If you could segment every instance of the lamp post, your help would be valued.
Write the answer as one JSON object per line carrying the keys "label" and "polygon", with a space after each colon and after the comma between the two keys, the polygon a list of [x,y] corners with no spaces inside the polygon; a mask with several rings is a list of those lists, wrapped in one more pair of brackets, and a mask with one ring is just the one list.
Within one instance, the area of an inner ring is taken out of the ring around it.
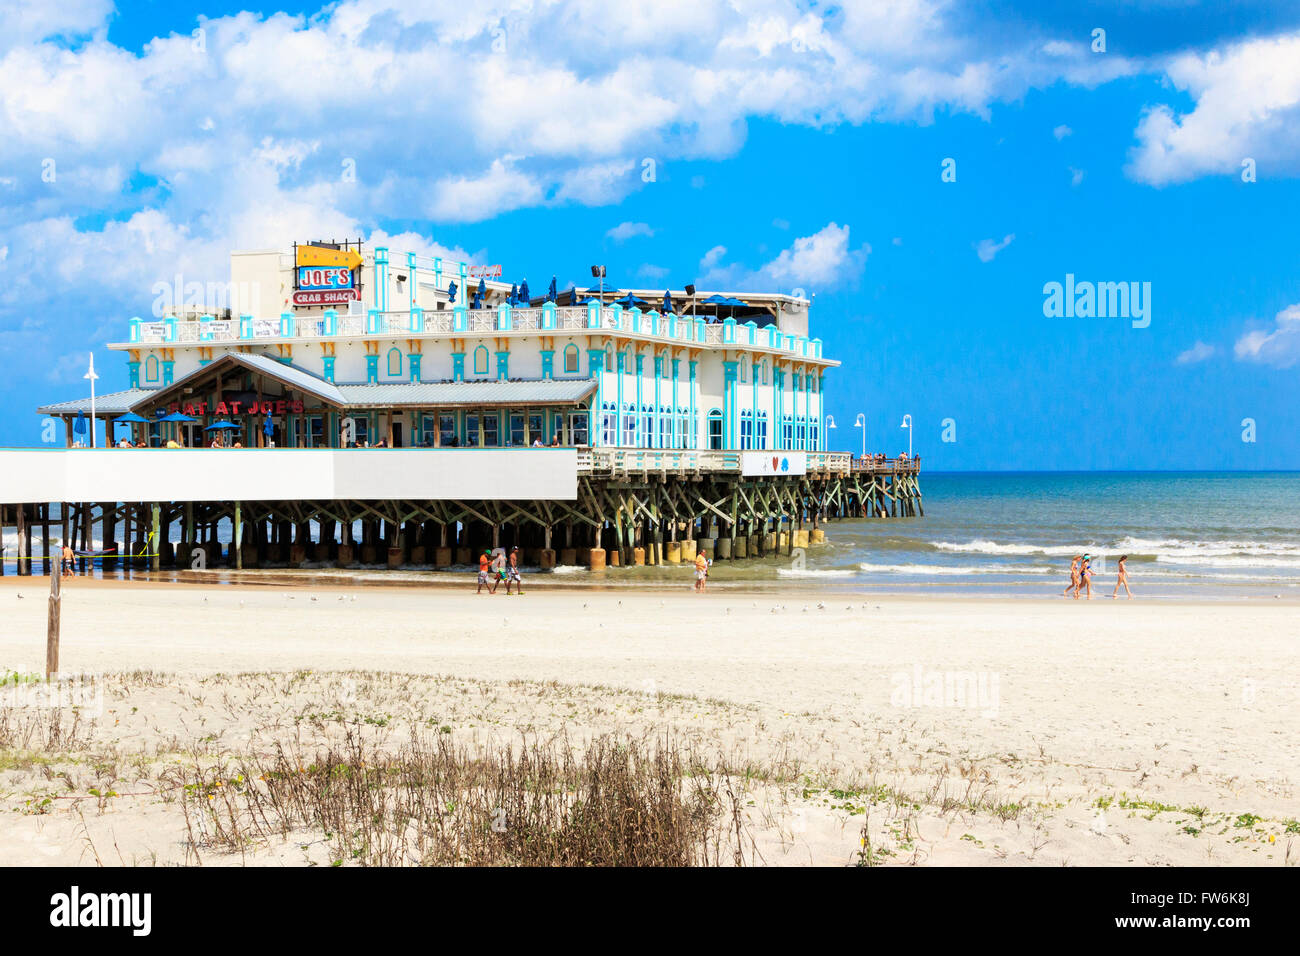
{"label": "lamp post", "polygon": [[83,377],[90,381],[90,436],[92,449],[96,447],[95,404],[95,386],[94,384],[98,377],[94,370],[93,359],[93,352],[90,351],[88,372]]}
{"label": "lamp post", "polygon": [[825,426],[823,432],[824,438],[823,445],[823,449],[829,448],[830,441],[828,431],[837,428],[833,415],[827,414],[825,417]]}
{"label": "lamp post", "polygon": [[860,412],[857,416],[854,427],[862,429],[862,433],[861,437],[862,441],[862,452],[861,457],[865,460],[865,450],[866,428],[865,415]]}
{"label": "lamp post", "polygon": [[910,460],[913,457],[912,450],[912,441],[913,429],[912,416],[909,414],[904,414],[900,427],[909,429],[909,437],[908,456]]}
{"label": "lamp post", "polygon": [[592,265],[591,270],[592,276],[599,278],[599,292],[600,306],[603,310],[603,280],[606,275],[606,267],[603,265]]}

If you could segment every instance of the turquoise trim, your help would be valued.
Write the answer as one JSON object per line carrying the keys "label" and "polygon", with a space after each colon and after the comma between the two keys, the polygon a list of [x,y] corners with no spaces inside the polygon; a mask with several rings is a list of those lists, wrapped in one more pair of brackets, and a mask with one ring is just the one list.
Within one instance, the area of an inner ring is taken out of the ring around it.
{"label": "turquoise trim", "polygon": [[252,326],[253,317],[249,314],[241,314],[239,318],[239,339],[249,339],[253,337]]}
{"label": "turquoise trim", "polygon": [[129,383],[131,388],[140,388],[140,381],[141,363],[138,361],[128,361],[128,371]]}
{"label": "turquoise trim", "polygon": [[366,360],[366,364],[367,384],[378,384],[378,354],[369,354],[365,356]]}
{"label": "turquoise trim", "polygon": [[335,362],[336,360],[334,356],[324,356],[322,360],[323,362],[323,376],[325,380],[332,383],[335,379]]}
{"label": "turquoise trim", "polygon": [[451,353],[453,365],[453,380],[458,382],[464,380],[465,372],[465,360],[466,356],[464,352]]}
{"label": "turquoise trim", "polygon": [[[597,388],[589,414],[589,427],[588,436],[589,444],[593,447],[598,447],[603,444],[603,421],[595,416],[603,415],[603,407],[605,399],[604,373],[606,353],[604,349],[588,348],[589,374],[596,382]],[[599,423],[602,427],[596,427]]]}
{"label": "turquoise trim", "polygon": [[289,312],[282,312],[280,326],[281,336],[286,338],[293,337],[294,331],[293,325],[294,319],[293,313]]}
{"label": "turquoise trim", "polygon": [[453,307],[453,331],[467,331],[468,319],[468,309],[463,305],[457,305]]}
{"label": "turquoise trim", "polygon": [[541,374],[543,379],[552,379],[554,370],[554,350],[545,350],[540,350],[541,364]]}
{"label": "turquoise trim", "polygon": [[497,376],[499,380],[507,380],[509,377],[509,350],[496,352],[496,356]]}
{"label": "turquoise trim", "polygon": [[324,321],[324,334],[330,336],[338,335],[338,315],[336,310],[330,309],[324,311],[323,315]]}
{"label": "turquoise trim", "polygon": [[689,376],[690,398],[689,402],[691,434],[689,436],[689,448],[698,449],[699,443],[698,412],[698,395],[697,360],[689,360]]}
{"label": "turquoise trim", "polygon": [[410,381],[417,384],[421,379],[422,354],[418,353],[411,353],[408,358]]}

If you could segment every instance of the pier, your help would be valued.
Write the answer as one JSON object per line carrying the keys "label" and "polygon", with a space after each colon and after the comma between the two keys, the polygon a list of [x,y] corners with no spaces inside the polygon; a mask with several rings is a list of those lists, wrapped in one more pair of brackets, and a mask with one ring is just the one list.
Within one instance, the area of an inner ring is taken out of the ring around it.
{"label": "pier", "polygon": [[[519,546],[526,565],[547,569],[563,564],[589,567],[673,564],[694,559],[697,550],[722,561],[785,555],[823,542],[828,521],[923,516],[919,460],[855,458],[846,453],[600,448],[441,449],[90,449],[0,450],[0,467],[8,477],[0,510],[0,538],[5,573],[31,574],[34,563],[46,572],[59,557],[51,539],[71,542],[83,571],[91,553],[101,551],[104,570],[138,570],[332,566],[441,567],[472,565],[483,549]],[[771,460],[771,473],[751,473]],[[36,532],[44,545],[32,552]]]}

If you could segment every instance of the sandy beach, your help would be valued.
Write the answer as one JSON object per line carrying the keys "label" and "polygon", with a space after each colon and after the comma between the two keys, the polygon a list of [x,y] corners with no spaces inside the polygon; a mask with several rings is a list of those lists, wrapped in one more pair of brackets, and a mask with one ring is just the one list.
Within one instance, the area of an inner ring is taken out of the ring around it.
{"label": "sandy beach", "polygon": [[[776,865],[863,863],[865,821],[872,863],[944,865],[1283,865],[1300,859],[1300,666],[1294,602],[1125,602],[725,591],[536,589],[521,598],[442,589],[190,586],[72,581],[64,591],[61,669],[98,675],[103,706],[85,707],[71,741],[42,749],[13,733],[41,709],[9,707],[9,741],[0,757],[0,858],[6,864],[103,863],[299,864],[324,861],[325,845],[306,836],[233,854],[187,847],[185,822],[165,768],[268,748],[285,739],[313,747],[349,722],[382,740],[401,740],[411,727],[436,727],[460,743],[487,748],[562,737],[581,742],[604,734],[671,738],[746,775],[754,862]],[[0,583],[0,672],[36,675],[44,668],[47,578],[8,579]]]}

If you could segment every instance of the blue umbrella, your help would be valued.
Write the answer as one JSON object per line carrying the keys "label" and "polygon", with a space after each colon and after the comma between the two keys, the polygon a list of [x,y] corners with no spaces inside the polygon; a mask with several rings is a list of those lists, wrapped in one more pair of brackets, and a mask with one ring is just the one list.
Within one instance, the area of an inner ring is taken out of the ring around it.
{"label": "blue umbrella", "polygon": [[84,411],[79,411],[73,427],[74,434],[82,435],[87,433],[87,429],[86,419]]}
{"label": "blue umbrella", "polygon": [[161,422],[193,422],[198,419],[176,412],[159,417],[156,421]]}
{"label": "blue umbrella", "polygon": [[626,308],[630,308],[634,306],[638,307],[650,304],[644,300],[629,293],[621,299],[616,300],[615,304],[621,305]]}
{"label": "blue umbrella", "polygon": [[670,291],[666,290],[663,297],[662,312],[665,314],[669,314],[673,313],[673,304]]}
{"label": "blue umbrella", "polygon": [[548,291],[547,300],[553,303],[556,302],[557,296],[556,277],[553,275]]}
{"label": "blue umbrella", "polygon": [[449,284],[449,302],[452,303],[456,302],[457,285],[453,280]]}
{"label": "blue umbrella", "polygon": [[204,431],[215,430],[239,430],[241,426],[228,421],[222,420],[205,427]]}
{"label": "blue umbrella", "polygon": [[527,281],[525,277],[520,287],[518,296],[521,304],[526,306],[531,304],[531,298]]}
{"label": "blue umbrella", "polygon": [[486,297],[487,291],[485,280],[485,278],[481,277],[477,289],[477,294],[480,300]]}
{"label": "blue umbrella", "polygon": [[149,424],[150,420],[134,413],[127,413],[115,419],[114,423],[136,423]]}
{"label": "blue umbrella", "polygon": [[263,429],[263,434],[269,438],[273,433],[273,429],[274,427],[270,416],[269,414],[264,418]]}
{"label": "blue umbrella", "polygon": [[512,284],[509,296],[508,301],[511,306],[514,306],[518,304],[518,292],[516,284]]}

